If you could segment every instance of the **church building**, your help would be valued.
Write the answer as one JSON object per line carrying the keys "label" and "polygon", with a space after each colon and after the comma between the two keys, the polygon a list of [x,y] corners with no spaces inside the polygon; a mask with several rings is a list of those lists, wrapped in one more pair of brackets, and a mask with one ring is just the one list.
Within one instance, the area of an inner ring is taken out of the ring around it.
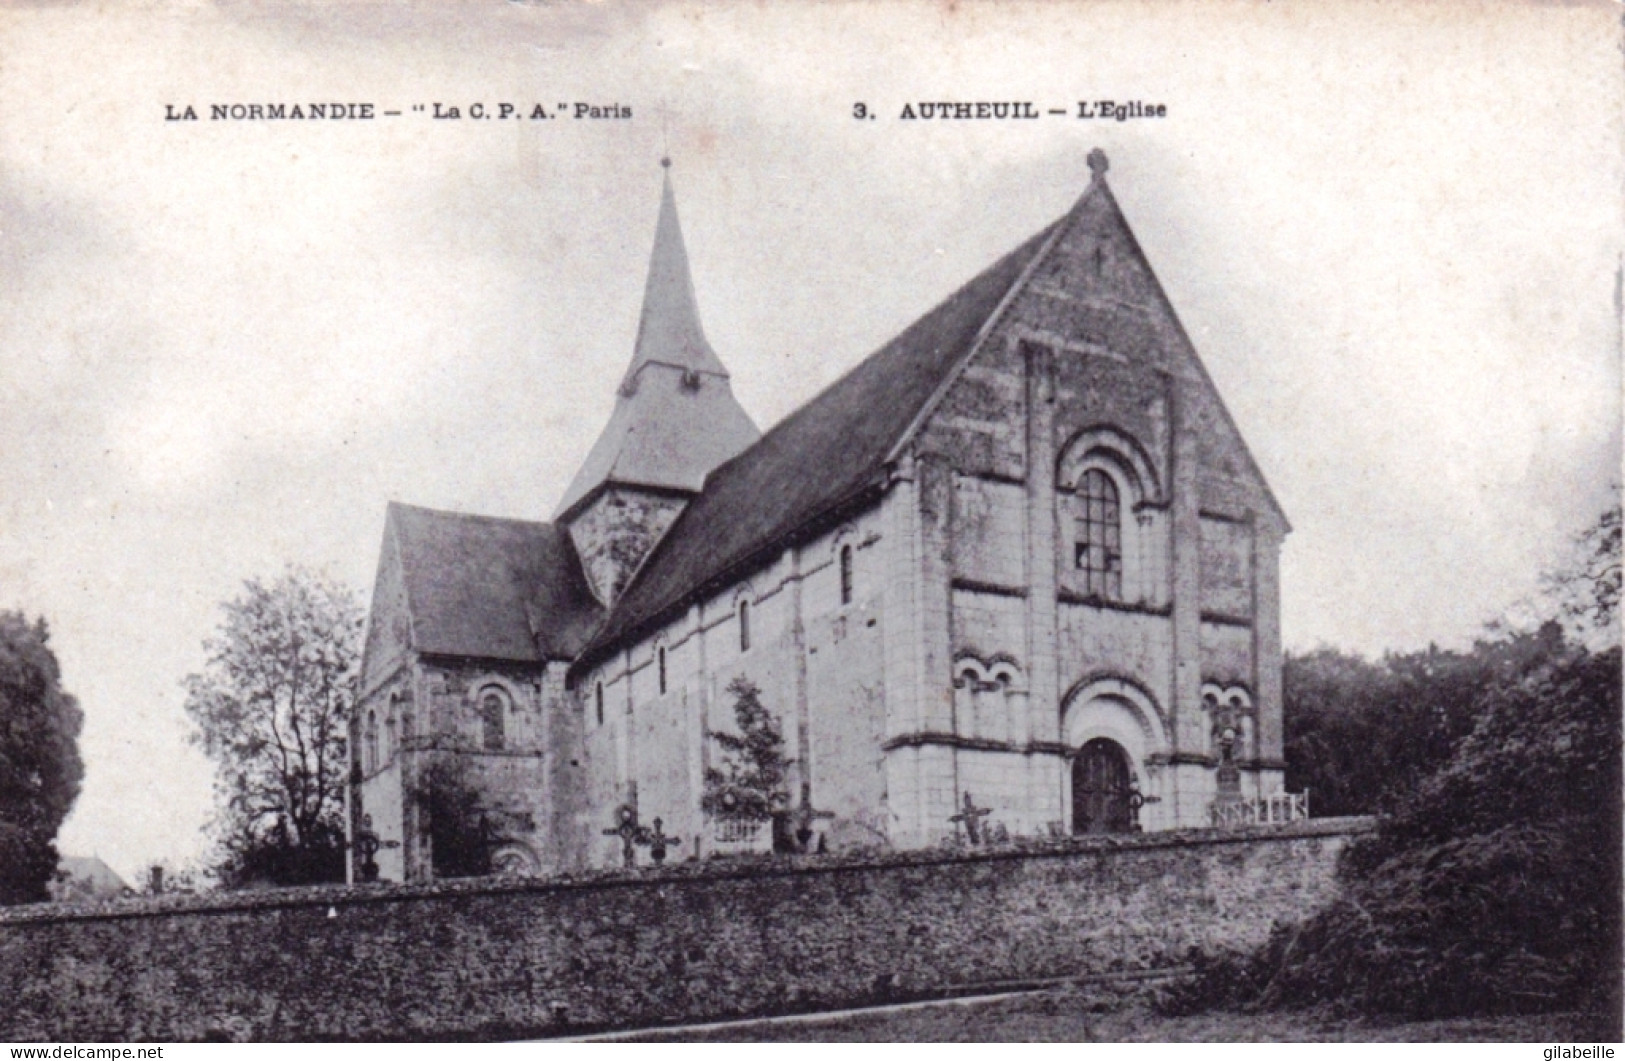
{"label": "church building", "polygon": [[[670,860],[774,848],[813,851],[922,848],[950,840],[1206,827],[1241,807],[1247,820],[1270,819],[1284,797],[1278,556],[1288,524],[1114,199],[1097,149],[1087,189],[1065,215],[1009,252],[766,433],[735,400],[727,366],[705,337],[668,171],[664,182],[637,339],[609,421],[547,523],[389,505],[352,728],[351,828],[377,856],[363,875],[413,881],[453,872],[471,848],[499,872],[550,873],[664,856]],[[706,815],[706,772],[724,761],[715,732],[734,732],[742,678],[783,732],[784,809],[770,828]]]}

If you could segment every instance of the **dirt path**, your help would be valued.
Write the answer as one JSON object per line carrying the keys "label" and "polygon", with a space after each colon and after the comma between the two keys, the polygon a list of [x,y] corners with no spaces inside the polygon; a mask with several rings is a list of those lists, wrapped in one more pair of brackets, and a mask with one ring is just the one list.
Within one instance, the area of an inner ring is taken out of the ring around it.
{"label": "dirt path", "polygon": [[1586,1022],[1576,1014],[1549,1014],[1504,1018],[1477,1018],[1405,1023],[1341,1020],[1315,1013],[1236,1014],[1213,1013],[1167,1018],[1138,1003],[1106,1012],[1090,1011],[1100,1003],[1083,992],[1061,989],[889,1006],[882,1008],[712,1024],[599,1037],[634,1041],[791,1042],[1007,1042],[1018,1041],[1187,1042],[1338,1041],[1365,1042],[1553,1042],[1582,1040]]}

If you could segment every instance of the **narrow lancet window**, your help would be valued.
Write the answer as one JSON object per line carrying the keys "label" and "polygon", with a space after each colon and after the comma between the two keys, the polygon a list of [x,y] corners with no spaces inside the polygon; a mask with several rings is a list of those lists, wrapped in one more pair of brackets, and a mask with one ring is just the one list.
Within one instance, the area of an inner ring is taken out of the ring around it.
{"label": "narrow lancet window", "polygon": [[739,637],[741,651],[748,651],[751,644],[750,617],[749,602],[741,600],[738,607]]}
{"label": "narrow lancet window", "polygon": [[505,705],[503,696],[494,690],[484,693],[481,704],[482,742],[484,749],[490,751],[500,750],[504,747],[505,733]]}
{"label": "narrow lancet window", "polygon": [[667,661],[666,648],[662,646],[657,649],[658,675],[658,684],[659,694],[664,695],[667,691]]}
{"label": "narrow lancet window", "polygon": [[839,552],[840,600],[842,605],[851,604],[853,597],[853,562],[852,547],[844,544]]}

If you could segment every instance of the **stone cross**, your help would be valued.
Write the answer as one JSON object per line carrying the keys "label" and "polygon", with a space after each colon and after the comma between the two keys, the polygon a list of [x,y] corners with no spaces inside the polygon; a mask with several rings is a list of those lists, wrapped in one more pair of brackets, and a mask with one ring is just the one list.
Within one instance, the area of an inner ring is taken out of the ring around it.
{"label": "stone cross", "polygon": [[380,868],[374,859],[380,849],[400,847],[400,841],[382,841],[373,829],[371,815],[363,815],[359,828],[356,831],[351,847],[360,862],[358,872],[362,882],[368,883],[377,882]]}
{"label": "stone cross", "polygon": [[652,823],[652,829],[639,829],[634,842],[640,845],[649,847],[651,859],[658,865],[663,863],[668,847],[674,847],[681,841],[678,837],[664,835],[661,817],[655,817]]}
{"label": "stone cross", "polygon": [[620,837],[622,846],[623,866],[627,868],[634,867],[636,863],[635,846],[643,829],[638,823],[637,809],[629,804],[622,804],[617,810],[617,826],[602,830],[603,835]]}
{"label": "stone cross", "polygon": [[969,841],[973,844],[981,844],[981,819],[991,814],[991,808],[979,808],[974,804],[971,793],[967,791],[963,795],[963,811],[949,818],[951,822],[964,824]]}

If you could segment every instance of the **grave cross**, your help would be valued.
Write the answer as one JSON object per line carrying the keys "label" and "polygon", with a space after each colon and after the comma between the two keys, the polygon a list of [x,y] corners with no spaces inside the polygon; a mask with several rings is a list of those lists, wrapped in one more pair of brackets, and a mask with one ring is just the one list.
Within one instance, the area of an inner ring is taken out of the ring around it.
{"label": "grave cross", "polygon": [[362,882],[369,883],[377,881],[380,868],[374,859],[380,849],[401,847],[400,842],[395,840],[382,841],[372,827],[372,821],[370,813],[362,816],[360,826],[356,829],[351,846],[359,861],[358,871]]}
{"label": "grave cross", "polygon": [[993,813],[990,808],[979,808],[974,804],[971,793],[967,791],[963,795],[963,811],[949,818],[951,822],[964,824],[969,841],[973,844],[981,844],[981,819]]}
{"label": "grave cross", "polygon": [[668,847],[675,847],[680,841],[680,837],[664,835],[661,817],[655,817],[652,823],[652,829],[640,828],[635,839],[636,844],[649,847],[651,859],[658,865],[663,863]]}
{"label": "grave cross", "polygon": [[635,866],[635,846],[643,829],[638,823],[638,816],[636,808],[628,804],[622,804],[617,810],[617,826],[602,830],[604,836],[617,836],[621,839],[622,847],[623,865],[628,868]]}

